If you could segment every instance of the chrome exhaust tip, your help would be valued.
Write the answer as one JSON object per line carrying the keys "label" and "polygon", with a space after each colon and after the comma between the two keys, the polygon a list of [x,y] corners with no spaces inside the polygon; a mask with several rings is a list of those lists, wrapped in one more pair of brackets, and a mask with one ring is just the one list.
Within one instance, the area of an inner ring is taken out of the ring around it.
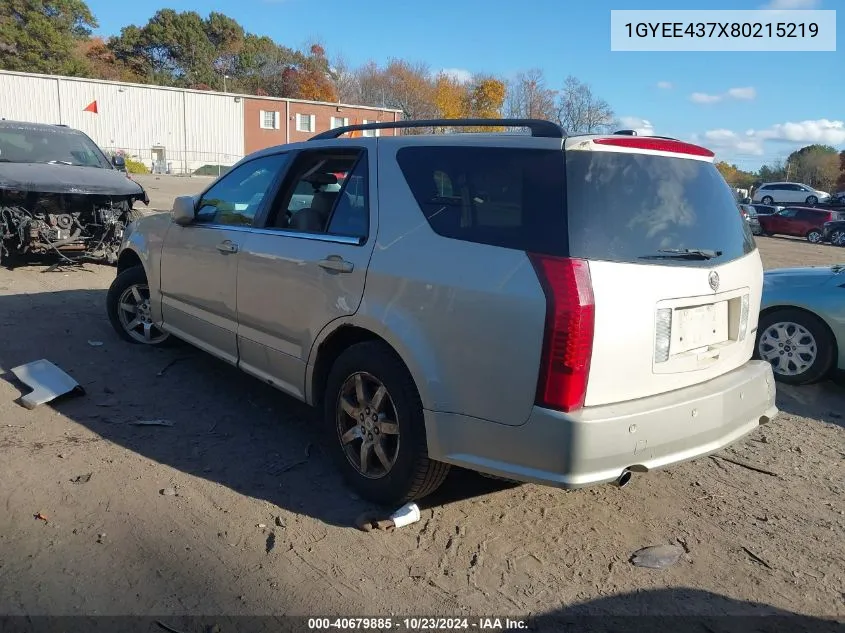
{"label": "chrome exhaust tip", "polygon": [[632,472],[626,468],[615,482],[614,482],[617,487],[622,488],[626,486],[630,481],[632,477]]}

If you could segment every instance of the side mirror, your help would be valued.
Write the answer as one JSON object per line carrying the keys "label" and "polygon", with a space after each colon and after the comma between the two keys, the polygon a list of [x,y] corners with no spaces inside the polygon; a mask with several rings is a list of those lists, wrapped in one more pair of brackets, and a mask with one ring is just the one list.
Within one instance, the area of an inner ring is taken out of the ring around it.
{"label": "side mirror", "polygon": [[191,196],[180,196],[175,198],[171,212],[171,217],[173,222],[182,226],[190,225],[195,219],[195,199]]}
{"label": "side mirror", "polygon": [[112,163],[115,167],[119,169],[123,169],[125,166],[125,160],[122,156],[116,155],[112,158]]}

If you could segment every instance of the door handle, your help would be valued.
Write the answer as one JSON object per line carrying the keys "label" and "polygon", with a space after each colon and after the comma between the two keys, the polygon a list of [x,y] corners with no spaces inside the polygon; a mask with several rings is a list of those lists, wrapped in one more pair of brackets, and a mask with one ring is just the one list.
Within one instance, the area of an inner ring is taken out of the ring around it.
{"label": "door handle", "polygon": [[353,271],[354,267],[353,263],[344,260],[339,256],[333,255],[318,262],[319,266],[327,270],[343,273],[349,273]]}
{"label": "door handle", "polygon": [[217,250],[224,253],[234,253],[238,252],[238,245],[230,240],[225,240],[216,246]]}

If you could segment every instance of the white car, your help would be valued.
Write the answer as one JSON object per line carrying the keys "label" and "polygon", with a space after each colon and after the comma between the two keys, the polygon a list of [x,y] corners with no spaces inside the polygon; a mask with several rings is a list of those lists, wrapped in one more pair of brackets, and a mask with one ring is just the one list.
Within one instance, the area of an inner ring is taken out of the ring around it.
{"label": "white car", "polygon": [[828,201],[831,197],[828,192],[820,191],[801,183],[778,182],[774,183],[765,183],[756,189],[752,197],[752,202],[770,205],[776,203],[805,203],[811,205]]}

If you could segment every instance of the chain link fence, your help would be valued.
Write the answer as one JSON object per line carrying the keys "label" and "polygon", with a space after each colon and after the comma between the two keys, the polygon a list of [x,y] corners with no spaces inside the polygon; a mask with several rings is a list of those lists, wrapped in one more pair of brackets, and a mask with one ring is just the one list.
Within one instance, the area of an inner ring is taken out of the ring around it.
{"label": "chain link fence", "polygon": [[244,156],[218,152],[184,151],[171,150],[163,147],[141,148],[103,147],[104,152],[110,157],[122,156],[126,163],[127,171],[134,173],[144,173],[163,174],[183,176],[219,176],[227,171]]}

